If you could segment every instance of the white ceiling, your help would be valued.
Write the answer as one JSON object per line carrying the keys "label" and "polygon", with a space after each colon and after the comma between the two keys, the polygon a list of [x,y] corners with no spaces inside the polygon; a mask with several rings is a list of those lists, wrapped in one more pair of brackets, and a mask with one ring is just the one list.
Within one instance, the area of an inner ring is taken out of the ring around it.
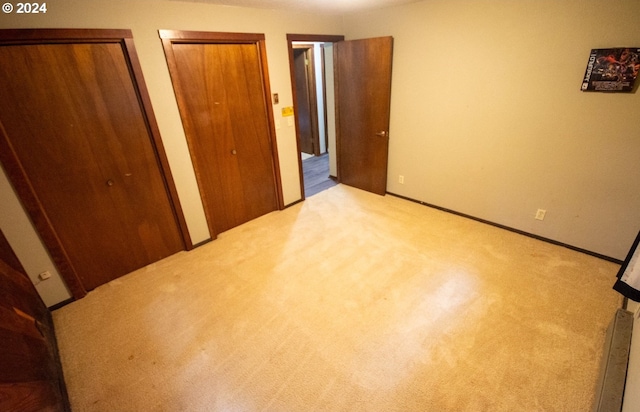
{"label": "white ceiling", "polygon": [[182,1],[232,6],[272,9],[314,12],[333,13],[344,13],[360,11],[380,8],[402,4],[413,3],[422,0],[169,0],[172,1]]}

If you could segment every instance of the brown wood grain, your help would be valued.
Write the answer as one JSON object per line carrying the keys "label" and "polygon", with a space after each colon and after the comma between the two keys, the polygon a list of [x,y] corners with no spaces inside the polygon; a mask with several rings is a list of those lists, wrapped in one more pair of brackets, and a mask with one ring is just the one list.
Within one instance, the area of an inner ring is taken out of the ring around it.
{"label": "brown wood grain", "polygon": [[60,412],[66,410],[59,399],[59,395],[56,391],[55,385],[48,381],[44,380],[40,381],[35,381],[15,383],[0,383],[0,405],[3,411],[10,412]]}
{"label": "brown wood grain", "polygon": [[[380,38],[356,40],[336,43],[334,50],[335,56],[336,108],[338,163],[338,177],[341,183],[382,195],[386,193],[388,151],[389,137],[388,139],[390,104],[392,56],[393,40],[390,36]],[[377,136],[378,132],[385,132],[386,136]]]}
{"label": "brown wood grain", "polygon": [[124,37],[122,39],[125,46],[126,54],[138,94],[141,103],[141,107],[144,112],[144,118],[162,174],[167,191],[170,198],[174,216],[178,223],[182,240],[186,250],[192,250],[194,246],[190,237],[188,228],[179,198],[176,186],[171,171],[167,155],[166,154],[151,102],[133,40],[132,38]]}
{"label": "brown wood grain", "polygon": [[150,122],[141,104],[139,91],[131,73],[131,66],[121,41],[105,42],[78,42],[3,45],[0,49],[0,61],[12,61],[13,65],[2,65],[0,87],[0,117],[5,145],[12,152],[3,156],[3,164],[9,164],[10,178],[19,193],[31,193],[30,213],[41,223],[36,226],[49,235],[43,237],[56,262],[65,261],[70,270],[61,270],[68,284],[73,282],[72,272],[80,280],[81,288],[72,288],[75,297],[102,284],[183,249],[185,237],[177,217],[181,212],[174,207],[169,183],[158,155],[161,151],[150,135]]}
{"label": "brown wood grain", "polygon": [[18,258],[15,254],[4,234],[0,229],[0,259],[6,263],[18,272],[23,273],[26,277],[26,272],[24,268]]}
{"label": "brown wood grain", "polygon": [[181,34],[175,39],[164,38],[163,42],[175,92],[210,230],[214,236],[242,223],[277,209],[279,205],[279,173],[276,167],[277,160],[272,123],[269,116],[268,93],[263,75],[264,57],[262,53],[263,43],[255,41],[253,35],[245,39],[231,34],[214,41],[211,37],[202,35],[199,41],[180,42],[176,39],[200,37],[196,34]]}
{"label": "brown wood grain", "polygon": [[132,38],[132,34],[131,30],[123,29],[4,29],[0,31],[0,41],[4,44],[40,44],[44,42],[57,41],[65,41],[83,39],[89,39],[101,41],[118,41]]}
{"label": "brown wood grain", "polygon": [[43,410],[60,411],[65,410],[66,391],[64,389],[51,317],[47,309],[29,280],[0,259],[0,341],[2,345],[0,352],[0,411],[39,411]]}
{"label": "brown wood grain", "polygon": [[41,322],[46,323],[46,319],[48,311],[40,297],[35,290],[30,280],[23,274],[10,267],[6,262],[0,260],[0,282],[3,286],[0,290],[0,300],[4,306],[11,310],[15,307],[32,316]]}
{"label": "brown wood grain", "polygon": [[317,100],[312,54],[313,46],[305,46],[307,47],[295,46],[294,51],[295,79],[296,98],[295,107],[296,122],[299,139],[299,147],[301,152],[314,155],[320,155],[319,148],[317,105]]}

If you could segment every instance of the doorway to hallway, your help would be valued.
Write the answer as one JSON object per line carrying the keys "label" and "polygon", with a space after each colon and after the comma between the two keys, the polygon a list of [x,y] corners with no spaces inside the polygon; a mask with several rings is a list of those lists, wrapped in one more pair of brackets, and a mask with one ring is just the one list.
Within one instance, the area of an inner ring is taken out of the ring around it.
{"label": "doorway to hallway", "polygon": [[[321,144],[326,144],[330,168],[330,176],[335,176],[338,182],[381,195],[386,194],[389,136],[391,76],[393,37],[384,37],[344,41],[342,36],[300,35],[288,34],[288,40],[296,129],[299,154],[299,166],[301,189],[301,201],[305,199],[303,160],[307,155],[317,156],[326,153]],[[316,57],[307,55],[313,49]]]}
{"label": "doorway to hallway", "polygon": [[302,164],[304,185],[304,193],[307,198],[336,185],[337,183],[336,178],[330,175],[329,154],[325,153],[318,156],[311,156],[302,160]]}
{"label": "doorway to hallway", "polygon": [[337,184],[336,139],[333,73],[333,43],[345,39],[342,36],[291,34],[287,36],[290,50],[290,59],[298,141],[302,199],[316,194]]}

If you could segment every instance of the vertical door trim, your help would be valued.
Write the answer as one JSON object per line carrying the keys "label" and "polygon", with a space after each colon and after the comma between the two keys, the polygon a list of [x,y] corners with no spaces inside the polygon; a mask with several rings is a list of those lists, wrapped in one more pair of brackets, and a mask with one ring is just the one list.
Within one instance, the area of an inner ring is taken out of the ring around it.
{"label": "vertical door trim", "polygon": [[[140,65],[133,42],[132,32],[128,30],[90,29],[8,29],[0,31],[0,45],[56,44],[65,43],[119,43],[123,50],[123,54],[129,68],[133,85],[138,98],[150,138],[150,142],[157,159],[160,173],[164,183],[168,198],[184,248],[188,250],[193,248],[186,223],[169,166],[143,77]],[[8,135],[2,124],[0,124],[0,160],[17,194],[74,299],[79,299],[85,296],[87,292],[66,251],[47,215],[21,163],[13,149]]]}
{"label": "vertical door trim", "polygon": [[159,128],[155,116],[140,64],[134,44],[132,36],[123,38],[123,50],[132,75],[132,80],[134,81],[135,91],[138,96],[144,115],[144,120],[147,126],[151,140],[152,146],[159,164],[161,175],[170,200],[170,205],[173,211],[184,246],[186,250],[192,250],[194,247],[189,234],[188,228],[181,205],[166,153],[163,145]]}
{"label": "vertical door trim", "polygon": [[[305,67],[306,88],[307,88],[311,129],[313,152],[315,156],[320,156],[320,148],[318,106],[318,100],[316,83],[315,60],[316,58],[313,44],[297,44],[293,46],[294,50],[304,50],[305,59],[308,63]],[[300,134],[298,110],[297,99],[294,105],[296,132],[298,138]]]}
{"label": "vertical door trim", "polygon": [[[284,204],[275,126],[273,106],[271,102],[271,93],[266,51],[265,34],[256,33],[203,32],[198,31],[168,30],[158,30],[165,54],[170,74],[178,72],[172,45],[184,43],[197,44],[255,44],[258,48],[262,79],[265,106],[268,125],[268,136],[271,149],[271,156],[273,167],[273,180],[275,185],[277,209],[282,210]],[[212,220],[207,211],[208,207],[205,203],[205,212],[207,216],[208,227],[212,237],[216,239],[217,235],[214,229]],[[191,158],[195,165],[194,155],[190,150]],[[200,192],[203,203],[206,199]],[[181,98],[174,91],[177,100]]]}
{"label": "vertical door trim", "polygon": [[[324,35],[302,34],[287,34],[287,38],[289,57],[290,75],[294,109],[294,113],[298,113],[297,98],[295,87],[295,74],[294,51],[293,42],[335,42],[344,41],[344,35]],[[298,123],[298,117],[295,115],[296,145],[300,185],[301,201],[306,199],[304,187],[304,179],[302,161],[299,154],[300,152],[300,127]]]}
{"label": "vertical door trim", "polygon": [[322,72],[321,72],[323,89],[322,90],[323,95],[322,97],[324,102],[323,107],[324,129],[325,130],[324,137],[324,145],[328,154],[329,148],[329,138],[328,127],[327,104],[327,90],[326,83],[327,85],[326,74],[326,58],[325,45],[322,43],[320,47],[321,51],[321,57],[320,55]]}

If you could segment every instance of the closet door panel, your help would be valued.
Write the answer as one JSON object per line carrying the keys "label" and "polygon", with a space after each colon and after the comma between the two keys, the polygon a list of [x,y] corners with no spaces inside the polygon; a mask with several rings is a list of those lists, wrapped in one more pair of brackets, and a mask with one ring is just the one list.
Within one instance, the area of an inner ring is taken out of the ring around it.
{"label": "closet door panel", "polygon": [[258,45],[254,43],[209,43],[203,42],[165,42],[165,49],[178,102],[210,228],[214,235],[275,210],[278,206],[273,148],[266,104],[262,62]]}
{"label": "closet door panel", "polygon": [[136,88],[120,42],[6,45],[0,47],[0,61],[13,64],[2,64],[0,79],[0,119],[6,136],[47,218],[85,289],[90,290],[102,284],[183,249],[181,236]]}

